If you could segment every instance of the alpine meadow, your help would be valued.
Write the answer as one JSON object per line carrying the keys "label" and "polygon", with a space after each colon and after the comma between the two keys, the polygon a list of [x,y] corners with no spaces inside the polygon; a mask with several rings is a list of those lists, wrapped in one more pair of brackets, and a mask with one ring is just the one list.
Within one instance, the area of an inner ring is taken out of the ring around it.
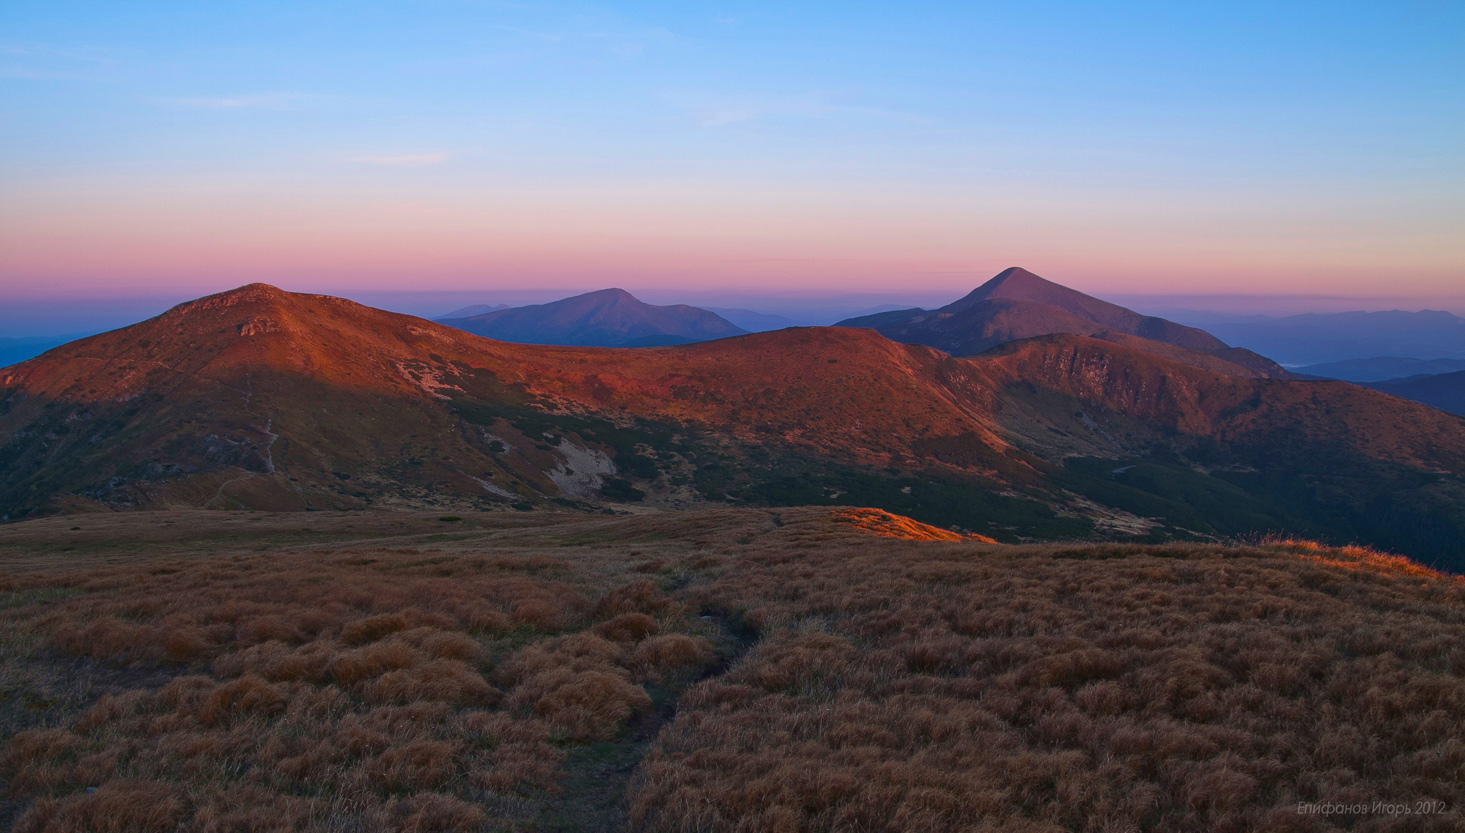
{"label": "alpine meadow", "polygon": [[0,829],[29,833],[1448,833],[1465,823],[1465,169],[1464,11],[1437,5],[915,4],[734,4],[713,10],[653,2],[120,4],[18,0],[0,16]]}

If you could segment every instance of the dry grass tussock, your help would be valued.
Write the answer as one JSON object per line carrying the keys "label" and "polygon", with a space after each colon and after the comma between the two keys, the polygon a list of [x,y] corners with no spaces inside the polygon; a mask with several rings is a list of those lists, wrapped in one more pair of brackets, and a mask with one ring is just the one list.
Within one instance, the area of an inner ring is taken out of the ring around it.
{"label": "dry grass tussock", "polygon": [[[142,675],[74,711],[17,712],[8,688],[0,712],[9,725],[0,759],[5,798],[22,806],[18,830],[362,830],[461,831],[606,829],[602,809],[550,813],[579,794],[619,797],[631,829],[654,831],[1440,831],[1465,829],[1465,582],[1368,550],[1274,540],[1251,546],[1005,545],[884,534],[920,527],[893,516],[797,509],[708,511],[567,522],[451,545],[145,560],[119,566],[0,575],[0,645],[13,666],[55,661]],[[1299,802],[1365,805],[1432,800],[1446,809],[1430,816],[1298,814]],[[631,788],[584,767],[592,760],[614,760]],[[650,738],[675,697],[675,717]],[[732,632],[748,644],[735,659]]]}
{"label": "dry grass tussock", "polygon": [[166,684],[107,693],[66,722],[13,733],[0,756],[8,798],[26,807],[13,824],[18,831],[480,830],[525,824],[560,790],[564,761],[586,742],[610,740],[652,706],[647,681],[683,688],[713,656],[703,624],[644,577],[578,568],[563,559],[536,555],[514,558],[401,550],[214,558],[0,577],[8,603],[0,612],[5,646],[36,658],[83,658],[110,667],[172,669]]}
{"label": "dry grass tussock", "polygon": [[[654,831],[1016,830],[1057,831],[1465,830],[1465,583],[1368,550],[1311,548],[1292,541],[1240,548],[1201,545],[990,547],[959,544],[830,540],[824,523],[789,523],[781,533],[747,545],[721,578],[692,590],[701,604],[739,612],[762,632],[762,640],[728,673],[695,685],[637,775],[632,812],[637,828]],[[1447,809],[1434,815],[1299,814],[1299,802],[1371,805],[1433,800]]]}
{"label": "dry grass tussock", "polygon": [[997,543],[991,537],[974,534],[963,534],[939,528],[879,509],[869,508],[854,508],[835,511],[832,516],[834,521],[876,536],[917,541],[959,541],[966,540],[987,543]]}
{"label": "dry grass tussock", "polygon": [[1397,574],[1436,578],[1446,578],[1447,574],[1421,565],[1404,557],[1379,552],[1370,548],[1357,546],[1346,546],[1338,548],[1327,547],[1314,541],[1288,538],[1268,538],[1261,542],[1263,546],[1279,548],[1296,553],[1309,560],[1354,571],[1368,571],[1384,575]]}

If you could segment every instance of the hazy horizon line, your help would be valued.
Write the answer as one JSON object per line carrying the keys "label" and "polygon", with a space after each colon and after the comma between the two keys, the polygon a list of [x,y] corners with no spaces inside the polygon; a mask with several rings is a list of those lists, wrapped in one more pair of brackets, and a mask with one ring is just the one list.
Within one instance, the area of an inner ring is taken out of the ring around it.
{"label": "hazy horizon line", "polygon": [[[963,296],[965,291],[933,290],[890,291],[809,289],[772,290],[642,287],[623,281],[620,286],[644,302],[659,305],[677,304],[742,310],[824,324],[881,306],[904,308],[941,306]],[[1311,312],[1320,313],[1441,310],[1465,317],[1465,294],[1458,298],[1406,296],[1288,293],[1147,293],[1091,291],[1087,294],[1152,315],[1180,311],[1202,315],[1283,317]],[[121,328],[157,315],[178,304],[234,288],[188,294],[176,292],[121,292],[0,295],[0,338],[24,339],[72,336]],[[583,289],[573,287],[391,290],[372,289],[323,291],[285,286],[286,291],[340,297],[389,311],[432,319],[474,304],[504,304],[516,306],[547,303],[607,288]]]}

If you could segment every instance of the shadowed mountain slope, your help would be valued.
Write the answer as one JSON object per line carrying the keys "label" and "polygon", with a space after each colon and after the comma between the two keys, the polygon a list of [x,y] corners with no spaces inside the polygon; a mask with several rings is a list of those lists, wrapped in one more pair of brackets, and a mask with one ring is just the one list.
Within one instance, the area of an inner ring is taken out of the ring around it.
{"label": "shadowed mountain slope", "polygon": [[1364,384],[1369,388],[1460,415],[1465,415],[1465,371],[1417,376]]}
{"label": "shadowed mountain slope", "polygon": [[291,294],[258,284],[186,304],[133,327],[82,340],[0,373],[0,513],[14,518],[61,509],[175,507],[279,509],[466,506],[597,510],[629,505],[675,508],[706,502],[876,506],[930,523],[1005,540],[1106,537],[1158,540],[1280,531],[1329,539],[1369,541],[1442,564],[1465,534],[1465,420],[1340,382],[1293,382],[1226,375],[1170,361],[1126,344],[1065,334],[1022,340],[967,360],[849,328],[801,328],[684,346],[637,350],[513,345],[325,296]]}
{"label": "shadowed mountain slope", "polygon": [[688,305],[658,306],[643,303],[624,290],[608,289],[580,295],[550,303],[505,309],[464,318],[441,318],[439,322],[485,337],[526,344],[616,347],[658,346],[687,343],[741,335],[747,332],[714,313]]}
{"label": "shadowed mountain slope", "polygon": [[1248,351],[1233,348],[1206,332],[1157,317],[1143,315],[1046,280],[1023,269],[1012,266],[961,299],[936,310],[910,309],[848,319],[837,326],[874,329],[892,340],[930,346],[958,356],[974,355],[995,346],[1016,340],[1057,333],[1069,333],[1113,340],[1177,361],[1232,375],[1286,378],[1288,374],[1278,364]]}

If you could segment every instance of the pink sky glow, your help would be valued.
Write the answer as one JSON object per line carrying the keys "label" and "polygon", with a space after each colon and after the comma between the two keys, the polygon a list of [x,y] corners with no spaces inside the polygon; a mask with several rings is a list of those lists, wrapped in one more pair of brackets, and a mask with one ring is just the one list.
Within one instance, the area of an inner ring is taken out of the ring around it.
{"label": "pink sky glow", "polygon": [[360,184],[328,188],[294,182],[113,182],[106,187],[17,189],[0,198],[0,293],[14,297],[85,292],[202,294],[257,280],[309,291],[594,288],[616,285],[653,289],[839,292],[964,292],[1006,266],[1018,264],[1073,287],[1094,293],[1310,295],[1413,298],[1421,305],[1465,303],[1465,250],[1452,235],[1448,220],[1412,210],[1369,223],[1339,222],[1342,209],[1313,200],[1238,211],[1236,196],[1203,205],[1135,191],[1106,203],[1090,196],[996,187],[986,190],[777,186],[740,183],[596,183],[473,190],[442,185]]}

